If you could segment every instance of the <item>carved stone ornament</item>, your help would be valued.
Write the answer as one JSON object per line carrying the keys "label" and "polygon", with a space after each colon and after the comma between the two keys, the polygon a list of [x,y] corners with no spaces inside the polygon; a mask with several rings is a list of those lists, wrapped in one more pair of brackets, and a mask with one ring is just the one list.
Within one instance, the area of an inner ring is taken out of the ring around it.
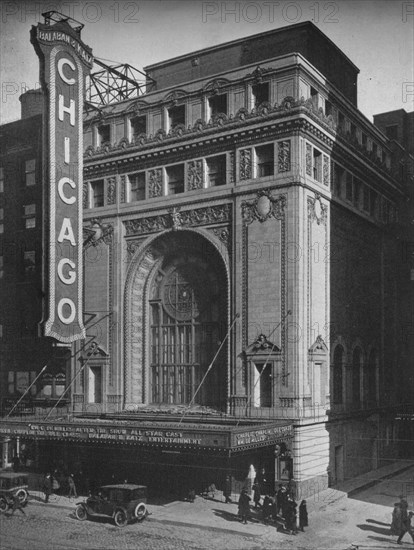
{"label": "carved stone ornament", "polygon": [[260,190],[257,194],[256,200],[250,201],[243,201],[241,205],[243,219],[245,223],[249,225],[255,220],[257,220],[262,223],[272,217],[276,219],[282,219],[286,202],[286,198],[283,194],[275,198],[272,197],[269,190]]}
{"label": "carved stone ornament", "polygon": [[279,347],[275,344],[269,341],[264,334],[260,334],[254,342],[247,347],[245,351],[246,355],[253,354],[258,353],[256,352],[262,351],[276,353],[281,351]]}
{"label": "carved stone ornament", "polygon": [[127,180],[127,176],[123,174],[123,175],[120,176],[120,199],[121,203],[125,203],[126,201],[126,196]]}
{"label": "carved stone ornament", "polygon": [[88,182],[84,182],[83,185],[83,208],[86,209],[89,207],[89,184]]}
{"label": "carved stone ornament", "polygon": [[330,162],[329,161],[329,157],[325,155],[323,155],[323,184],[327,186],[329,186],[330,177],[329,176],[329,166]]}
{"label": "carved stone ornament", "polygon": [[174,207],[169,210],[169,212],[171,220],[171,226],[173,230],[177,230],[181,228],[182,228],[182,224],[181,215],[179,211],[181,209],[178,207]]}
{"label": "carved stone ornament", "polygon": [[230,221],[231,217],[231,204],[224,204],[222,205],[213,206],[192,210],[182,211],[178,212],[176,208],[174,213],[173,213],[134,220],[125,221],[126,232],[127,236],[132,235],[145,234],[152,233],[174,228],[174,222],[176,225],[176,229],[216,223],[221,223]]}
{"label": "carved stone ornament", "polygon": [[116,179],[115,177],[111,177],[107,179],[107,204],[110,205],[115,204],[116,200]]}
{"label": "carved stone ornament", "polygon": [[226,248],[230,248],[231,243],[230,242],[230,233],[229,229],[225,228],[215,228],[214,227],[213,232],[226,247]]}
{"label": "carved stone ornament", "polygon": [[312,176],[312,148],[310,144],[308,143],[306,143],[306,174],[310,176]]}
{"label": "carved stone ornament", "polygon": [[187,178],[187,186],[188,190],[192,190],[199,189],[203,188],[203,163],[201,159],[195,160],[188,163]]}
{"label": "carved stone ornament", "polygon": [[318,336],[315,341],[309,349],[309,353],[316,354],[324,354],[328,352],[328,348],[321,335],[318,335]]}
{"label": "carved stone ornament", "polygon": [[239,160],[239,179],[242,180],[250,179],[252,176],[252,152],[250,148],[246,149],[241,149],[239,155],[240,155]]}
{"label": "carved stone ornament", "polygon": [[320,195],[316,194],[314,199],[309,197],[308,202],[308,214],[311,220],[315,220],[318,225],[323,224],[325,225],[327,221],[327,206],[322,203]]}
{"label": "carved stone ornament", "polygon": [[278,173],[287,172],[291,170],[291,144],[289,140],[283,141],[278,142]]}
{"label": "carved stone ornament", "polygon": [[149,198],[157,197],[162,195],[162,168],[158,168],[149,171],[149,181],[148,186],[149,194]]}

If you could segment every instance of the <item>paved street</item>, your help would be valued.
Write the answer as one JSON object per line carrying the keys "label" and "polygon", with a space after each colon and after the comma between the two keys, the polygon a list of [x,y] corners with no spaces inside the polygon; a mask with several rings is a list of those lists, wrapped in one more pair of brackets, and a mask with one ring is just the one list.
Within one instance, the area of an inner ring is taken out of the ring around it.
{"label": "paved street", "polygon": [[[237,518],[237,504],[224,504],[220,494],[213,500],[206,500],[198,496],[194,504],[176,501],[165,504],[148,504],[151,515],[143,523],[130,525],[121,529],[116,527],[109,521],[92,521],[80,522],[74,517],[75,500],[54,496],[48,506],[41,501],[41,494],[35,491],[30,492],[32,497],[24,516],[17,511],[13,517],[3,514],[0,518],[1,537],[0,550],[19,550],[25,548],[32,550],[88,549],[203,550],[254,550],[315,550],[382,549],[398,548],[395,536],[389,535],[392,506],[401,493],[408,499],[410,509],[414,508],[413,495],[414,466],[350,498],[343,492],[330,489],[308,500],[309,519],[310,525],[306,532],[293,536],[275,531],[275,527],[262,525],[259,515],[252,511],[252,521],[245,525],[240,524]],[[413,548],[412,540],[406,536],[402,547]]]}

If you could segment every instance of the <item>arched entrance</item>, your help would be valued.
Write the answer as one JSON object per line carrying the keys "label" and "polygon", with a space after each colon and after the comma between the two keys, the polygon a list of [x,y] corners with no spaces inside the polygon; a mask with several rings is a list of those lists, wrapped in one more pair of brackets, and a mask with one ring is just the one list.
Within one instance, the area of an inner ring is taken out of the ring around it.
{"label": "arched entrance", "polygon": [[127,286],[126,301],[127,320],[131,319],[131,327],[126,326],[125,350],[126,354],[126,403],[171,406],[194,404],[212,407],[221,410],[225,410],[227,395],[227,350],[225,345],[197,394],[197,389],[227,331],[228,297],[228,282],[224,262],[216,248],[206,239],[194,232],[182,230],[163,234],[137,254]]}

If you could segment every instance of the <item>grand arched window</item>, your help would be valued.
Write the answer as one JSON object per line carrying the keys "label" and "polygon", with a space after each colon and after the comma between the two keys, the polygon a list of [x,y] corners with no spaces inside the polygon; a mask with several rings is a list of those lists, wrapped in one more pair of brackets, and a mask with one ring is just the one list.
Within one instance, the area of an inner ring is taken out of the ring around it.
{"label": "grand arched window", "polygon": [[333,369],[333,404],[343,404],[343,364],[344,350],[341,345],[337,345],[334,352]]}
{"label": "grand arched window", "polygon": [[366,406],[375,406],[377,399],[377,353],[375,349],[371,349],[369,356],[368,361],[364,370],[364,392],[365,402]]}
{"label": "grand arched window", "polygon": [[[220,270],[209,257],[207,262],[202,256],[196,253],[189,254],[181,252],[165,258],[153,277],[149,297],[150,319],[150,396],[152,403],[175,404],[186,404],[190,403],[209,365],[218,349],[222,335],[224,304],[224,281],[220,279]],[[218,406],[223,399],[224,361],[221,353],[195,399],[195,403],[206,405]]]}

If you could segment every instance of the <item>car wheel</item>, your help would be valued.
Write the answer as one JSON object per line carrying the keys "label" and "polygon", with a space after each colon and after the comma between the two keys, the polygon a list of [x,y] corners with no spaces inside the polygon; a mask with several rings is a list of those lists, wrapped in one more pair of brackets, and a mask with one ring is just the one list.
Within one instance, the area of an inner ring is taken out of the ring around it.
{"label": "car wheel", "polygon": [[127,515],[125,511],[121,509],[119,509],[115,512],[114,516],[114,520],[115,524],[119,527],[122,527],[126,525],[128,520]]}
{"label": "car wheel", "polygon": [[83,521],[87,519],[87,513],[84,507],[80,505],[76,507],[75,514],[78,520]]}
{"label": "car wheel", "polygon": [[4,498],[0,498],[0,512],[4,512],[7,511],[8,508],[8,504],[6,499]]}
{"label": "car wheel", "polygon": [[21,504],[23,504],[27,503],[28,498],[28,494],[26,490],[25,489],[21,489],[16,492],[16,496],[17,496]]}
{"label": "car wheel", "polygon": [[135,507],[134,514],[135,518],[139,521],[142,521],[145,517],[147,514],[147,509],[144,503],[140,503]]}

